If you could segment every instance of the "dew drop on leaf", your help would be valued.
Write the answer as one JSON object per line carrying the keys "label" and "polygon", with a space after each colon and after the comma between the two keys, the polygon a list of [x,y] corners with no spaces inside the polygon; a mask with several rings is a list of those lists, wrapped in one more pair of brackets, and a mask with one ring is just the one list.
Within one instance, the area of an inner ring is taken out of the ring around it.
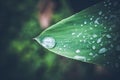
{"label": "dew drop on leaf", "polygon": [[105,48],[101,48],[98,53],[101,53],[99,54],[104,53],[108,50]]}
{"label": "dew drop on leaf", "polygon": [[76,55],[75,57],[74,55],[74,59],[85,61],[86,61],[86,58],[85,57]]}
{"label": "dew drop on leaf", "polygon": [[111,35],[107,34],[109,35],[106,35],[107,38],[111,38]]}
{"label": "dew drop on leaf", "polygon": [[80,50],[78,49],[77,48],[76,53],[80,53]]}
{"label": "dew drop on leaf", "polygon": [[94,46],[92,46],[92,48],[94,51],[96,47]]}
{"label": "dew drop on leaf", "polygon": [[99,15],[102,15],[102,11],[101,12],[100,10]]}
{"label": "dew drop on leaf", "polygon": [[97,41],[97,43],[100,43],[102,39],[103,38],[99,38]]}
{"label": "dew drop on leaf", "polygon": [[43,46],[47,48],[51,48],[55,47],[55,45],[56,43],[54,38],[50,37],[45,37],[44,39],[43,37],[42,44]]}

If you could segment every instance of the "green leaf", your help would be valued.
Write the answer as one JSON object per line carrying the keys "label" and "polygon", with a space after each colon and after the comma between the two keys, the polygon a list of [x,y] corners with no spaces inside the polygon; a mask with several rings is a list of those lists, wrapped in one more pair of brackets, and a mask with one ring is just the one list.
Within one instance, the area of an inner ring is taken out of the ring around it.
{"label": "green leaf", "polygon": [[118,68],[120,67],[120,5],[120,1],[116,0],[104,0],[106,1],[97,4],[69,17],[65,19],[50,27],[44,31],[37,37],[34,39],[38,41],[39,45],[40,44],[44,47],[53,52],[60,55],[73,59],[79,60],[85,62],[97,64],[101,64],[101,65],[119,69]]}

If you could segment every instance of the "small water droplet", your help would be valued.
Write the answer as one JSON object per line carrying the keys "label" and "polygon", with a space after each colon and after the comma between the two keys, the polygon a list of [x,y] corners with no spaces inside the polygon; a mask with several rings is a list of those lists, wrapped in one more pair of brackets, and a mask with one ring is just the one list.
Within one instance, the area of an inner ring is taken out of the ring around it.
{"label": "small water droplet", "polygon": [[93,56],[93,53],[89,53],[90,56]]}
{"label": "small water droplet", "polygon": [[111,3],[107,4],[109,5],[113,4]]}
{"label": "small water droplet", "polygon": [[101,48],[98,53],[101,53],[99,54],[104,53],[108,50],[105,48]]}
{"label": "small water droplet", "polygon": [[83,26],[83,24],[80,25]]}
{"label": "small water droplet", "polygon": [[90,31],[91,30],[94,28],[90,27]]}
{"label": "small water droplet", "polygon": [[102,15],[102,11],[101,11],[97,14]]}
{"label": "small water droplet", "polygon": [[82,37],[85,38],[85,36]]}
{"label": "small water droplet", "polygon": [[99,24],[99,21],[97,21],[101,18],[97,18],[94,23],[97,24]]}
{"label": "small water droplet", "polygon": [[108,19],[107,15],[106,17],[105,15],[105,19]]}
{"label": "small water droplet", "polygon": [[55,45],[56,43],[54,38],[50,37],[45,37],[42,41],[42,45],[46,48],[51,48],[55,47]]}
{"label": "small water droplet", "polygon": [[100,43],[102,39],[103,38],[99,38],[97,41],[97,43]]}
{"label": "small water droplet", "polygon": [[93,37],[96,38],[98,36],[95,34],[93,34]]}
{"label": "small water droplet", "polygon": [[95,50],[97,48],[94,46],[92,46],[92,49]]}
{"label": "small water droplet", "polygon": [[108,4],[103,5],[106,7],[107,5]]}
{"label": "small water droplet", "polygon": [[79,36],[83,33],[80,33],[76,36],[79,37],[81,37]]}
{"label": "small water droplet", "polygon": [[84,56],[80,56],[76,55],[78,56],[74,56],[74,59],[85,61],[86,61],[86,58]]}
{"label": "small water droplet", "polygon": [[87,40],[83,40],[84,44],[86,41]]}
{"label": "small water droplet", "polygon": [[87,61],[88,61],[92,60],[88,58]]}
{"label": "small water droplet", "polygon": [[109,35],[106,35],[107,38],[111,38],[111,35],[107,34]]}
{"label": "small water droplet", "polygon": [[86,20],[85,22],[84,20],[84,24],[87,24]]}
{"label": "small water droplet", "polygon": [[75,35],[75,33],[72,33],[72,35]]}
{"label": "small water droplet", "polygon": [[113,48],[114,47],[112,43],[111,45],[109,46]]}
{"label": "small water droplet", "polygon": [[97,27],[97,25],[94,26]]}
{"label": "small water droplet", "polygon": [[93,18],[90,18],[90,20],[93,20]]}
{"label": "small water droplet", "polygon": [[82,40],[79,41],[82,42]]}
{"label": "small water droplet", "polygon": [[92,41],[92,43],[95,43],[95,41]]}
{"label": "small water droplet", "polygon": [[90,39],[92,40],[94,38],[91,37]]}
{"label": "small water droplet", "polygon": [[96,54],[92,57],[94,58],[99,55],[97,54]]}
{"label": "small water droplet", "polygon": [[78,49],[77,48],[76,53],[80,53],[80,50]]}
{"label": "small water droplet", "polygon": [[59,48],[59,50],[62,50],[62,48]]}
{"label": "small water droplet", "polygon": [[62,46],[65,47],[66,47],[66,45]]}

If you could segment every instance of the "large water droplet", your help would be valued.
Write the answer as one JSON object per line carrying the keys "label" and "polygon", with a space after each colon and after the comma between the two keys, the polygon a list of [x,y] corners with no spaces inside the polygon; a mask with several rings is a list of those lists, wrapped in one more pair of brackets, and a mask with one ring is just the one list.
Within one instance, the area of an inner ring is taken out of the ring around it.
{"label": "large water droplet", "polygon": [[56,43],[54,38],[50,37],[45,37],[42,41],[42,45],[46,48],[53,48],[54,47]]}

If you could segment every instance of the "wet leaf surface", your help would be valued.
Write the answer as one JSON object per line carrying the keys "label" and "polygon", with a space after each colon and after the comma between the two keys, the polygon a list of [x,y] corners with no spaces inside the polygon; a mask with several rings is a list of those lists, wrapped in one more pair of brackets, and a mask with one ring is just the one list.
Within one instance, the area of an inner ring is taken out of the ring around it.
{"label": "wet leaf surface", "polygon": [[65,19],[50,27],[44,31],[37,37],[34,39],[38,41],[39,45],[40,44],[44,47],[53,52],[60,55],[73,59],[95,64],[99,64],[113,69],[113,68],[118,70],[119,72],[120,64],[120,5],[120,1],[116,0],[106,0],[104,1],[86,9]]}

